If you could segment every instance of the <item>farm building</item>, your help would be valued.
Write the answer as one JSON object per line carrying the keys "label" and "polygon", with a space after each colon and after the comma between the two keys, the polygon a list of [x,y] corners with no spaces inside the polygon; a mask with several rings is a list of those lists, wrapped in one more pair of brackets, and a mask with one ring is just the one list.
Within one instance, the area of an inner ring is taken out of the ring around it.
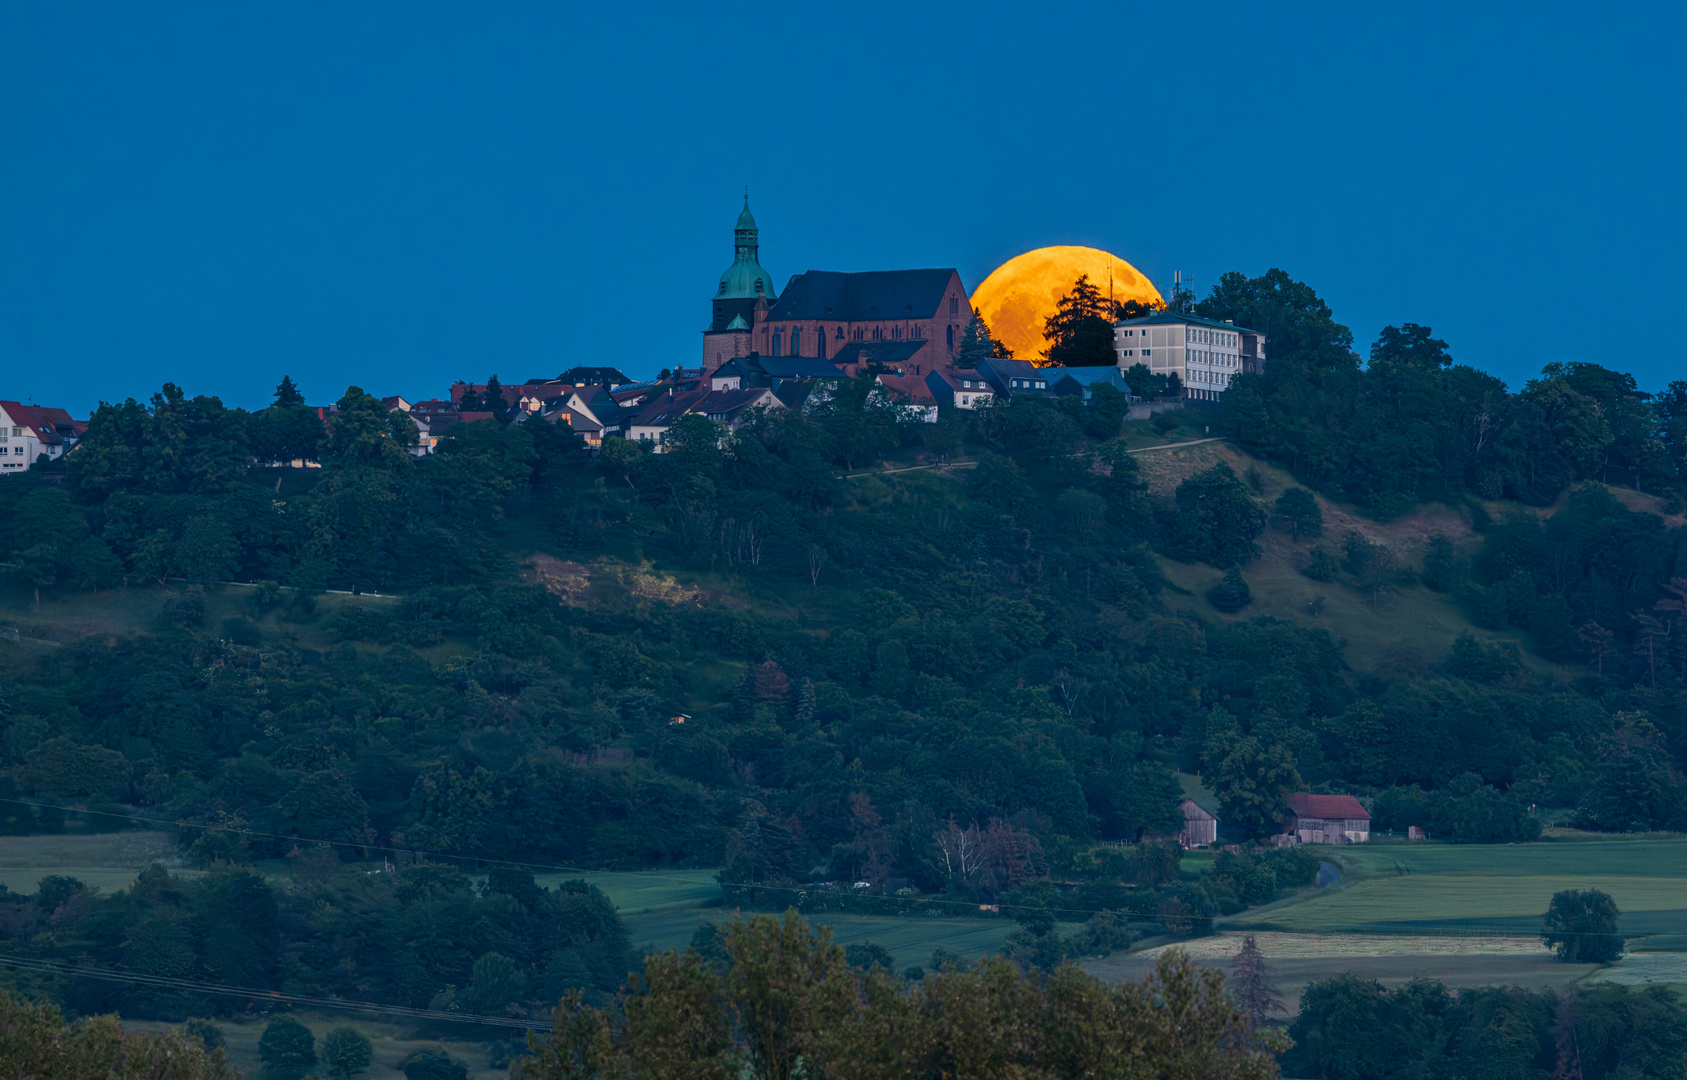
{"label": "farm building", "polygon": [[1213,812],[1191,798],[1185,797],[1180,804],[1180,810],[1183,816],[1183,827],[1176,836],[1181,845],[1186,849],[1204,846],[1212,846],[1216,843],[1218,820]]}
{"label": "farm building", "polygon": [[1311,843],[1330,844],[1363,843],[1369,840],[1370,814],[1352,795],[1333,795],[1297,793],[1287,795],[1288,812],[1284,820],[1284,832],[1278,840],[1279,844]]}

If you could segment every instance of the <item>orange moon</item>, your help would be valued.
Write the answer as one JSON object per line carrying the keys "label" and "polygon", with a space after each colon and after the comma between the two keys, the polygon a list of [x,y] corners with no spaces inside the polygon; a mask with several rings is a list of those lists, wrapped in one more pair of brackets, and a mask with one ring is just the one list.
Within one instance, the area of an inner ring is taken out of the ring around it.
{"label": "orange moon", "polygon": [[1089,281],[1105,294],[1111,272],[1113,298],[1148,303],[1164,300],[1146,276],[1126,261],[1101,249],[1079,246],[1050,246],[1024,253],[999,266],[974,290],[970,301],[989,326],[994,338],[1006,344],[1018,359],[1037,360],[1046,347],[1044,328],[1046,319],[1057,311],[1059,300],[1069,293],[1080,275],[1088,275]]}

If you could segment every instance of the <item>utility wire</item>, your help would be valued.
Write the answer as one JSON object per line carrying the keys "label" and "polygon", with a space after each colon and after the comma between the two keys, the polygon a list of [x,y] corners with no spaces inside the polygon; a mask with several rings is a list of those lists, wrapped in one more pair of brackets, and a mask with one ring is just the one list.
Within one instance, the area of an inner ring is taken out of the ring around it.
{"label": "utility wire", "polygon": [[0,963],[24,971],[95,979],[150,987],[248,999],[254,1001],[321,1008],[389,1014],[415,1019],[458,1022],[527,1030],[549,1030],[552,1025],[545,1021],[376,1004],[337,998],[326,998],[278,991],[236,987],[177,978],[118,971],[89,965],[71,964],[0,954]]}

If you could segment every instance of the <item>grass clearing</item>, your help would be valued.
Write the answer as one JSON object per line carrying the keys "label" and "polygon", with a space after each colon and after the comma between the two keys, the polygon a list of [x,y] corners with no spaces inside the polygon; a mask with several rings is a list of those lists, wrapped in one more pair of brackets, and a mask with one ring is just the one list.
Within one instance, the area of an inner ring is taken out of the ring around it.
{"label": "grass clearing", "polygon": [[[549,886],[567,878],[583,878],[605,891],[626,923],[630,940],[636,950],[661,950],[686,947],[699,926],[763,913],[735,911],[723,906],[715,870],[691,869],[575,874],[560,873],[535,875],[540,884]],[[1010,920],[999,918],[963,918],[931,915],[881,916],[828,913],[810,916],[811,923],[832,927],[835,942],[846,945],[872,941],[893,955],[897,970],[928,964],[932,950],[942,946],[970,960],[1001,951],[1007,935],[1017,928]]]}
{"label": "grass clearing", "polygon": [[92,835],[66,834],[23,836],[0,836],[0,884],[17,893],[34,893],[41,878],[51,875],[70,876],[107,893],[130,887],[139,872],[156,861],[170,867],[173,874],[195,873],[180,868],[180,858],[171,834],[163,832],[118,832]]}
{"label": "grass clearing", "polygon": [[1687,933],[1687,837],[1583,839],[1566,831],[1555,831],[1554,838],[1533,844],[1489,846],[1388,842],[1322,850],[1345,867],[1343,885],[1227,921],[1226,926],[1300,932],[1335,931],[1421,932],[1433,928],[1455,933],[1530,935],[1539,928],[1539,919],[1557,890],[1598,888],[1610,894],[1624,913],[1619,925],[1628,934],[1675,935]]}

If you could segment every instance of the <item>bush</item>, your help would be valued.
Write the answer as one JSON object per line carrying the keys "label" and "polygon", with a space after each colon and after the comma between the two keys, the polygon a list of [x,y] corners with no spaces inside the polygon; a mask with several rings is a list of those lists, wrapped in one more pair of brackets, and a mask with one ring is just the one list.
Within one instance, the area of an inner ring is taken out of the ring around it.
{"label": "bush", "polygon": [[282,1016],[272,1020],[266,1027],[259,1041],[259,1056],[263,1064],[264,1080],[299,1080],[317,1061],[314,1036],[307,1027],[291,1017]]}
{"label": "bush", "polygon": [[1239,612],[1251,602],[1251,590],[1239,570],[1233,567],[1228,571],[1220,582],[1207,592],[1207,598],[1214,608],[1222,612],[1231,613]]}
{"label": "bush", "polygon": [[400,1063],[399,1068],[408,1080],[467,1080],[468,1072],[466,1064],[446,1053],[427,1050],[417,1050],[406,1056]]}
{"label": "bush", "polygon": [[1340,569],[1339,563],[1331,552],[1321,546],[1311,549],[1309,565],[1301,572],[1310,579],[1326,583],[1334,581]]}

